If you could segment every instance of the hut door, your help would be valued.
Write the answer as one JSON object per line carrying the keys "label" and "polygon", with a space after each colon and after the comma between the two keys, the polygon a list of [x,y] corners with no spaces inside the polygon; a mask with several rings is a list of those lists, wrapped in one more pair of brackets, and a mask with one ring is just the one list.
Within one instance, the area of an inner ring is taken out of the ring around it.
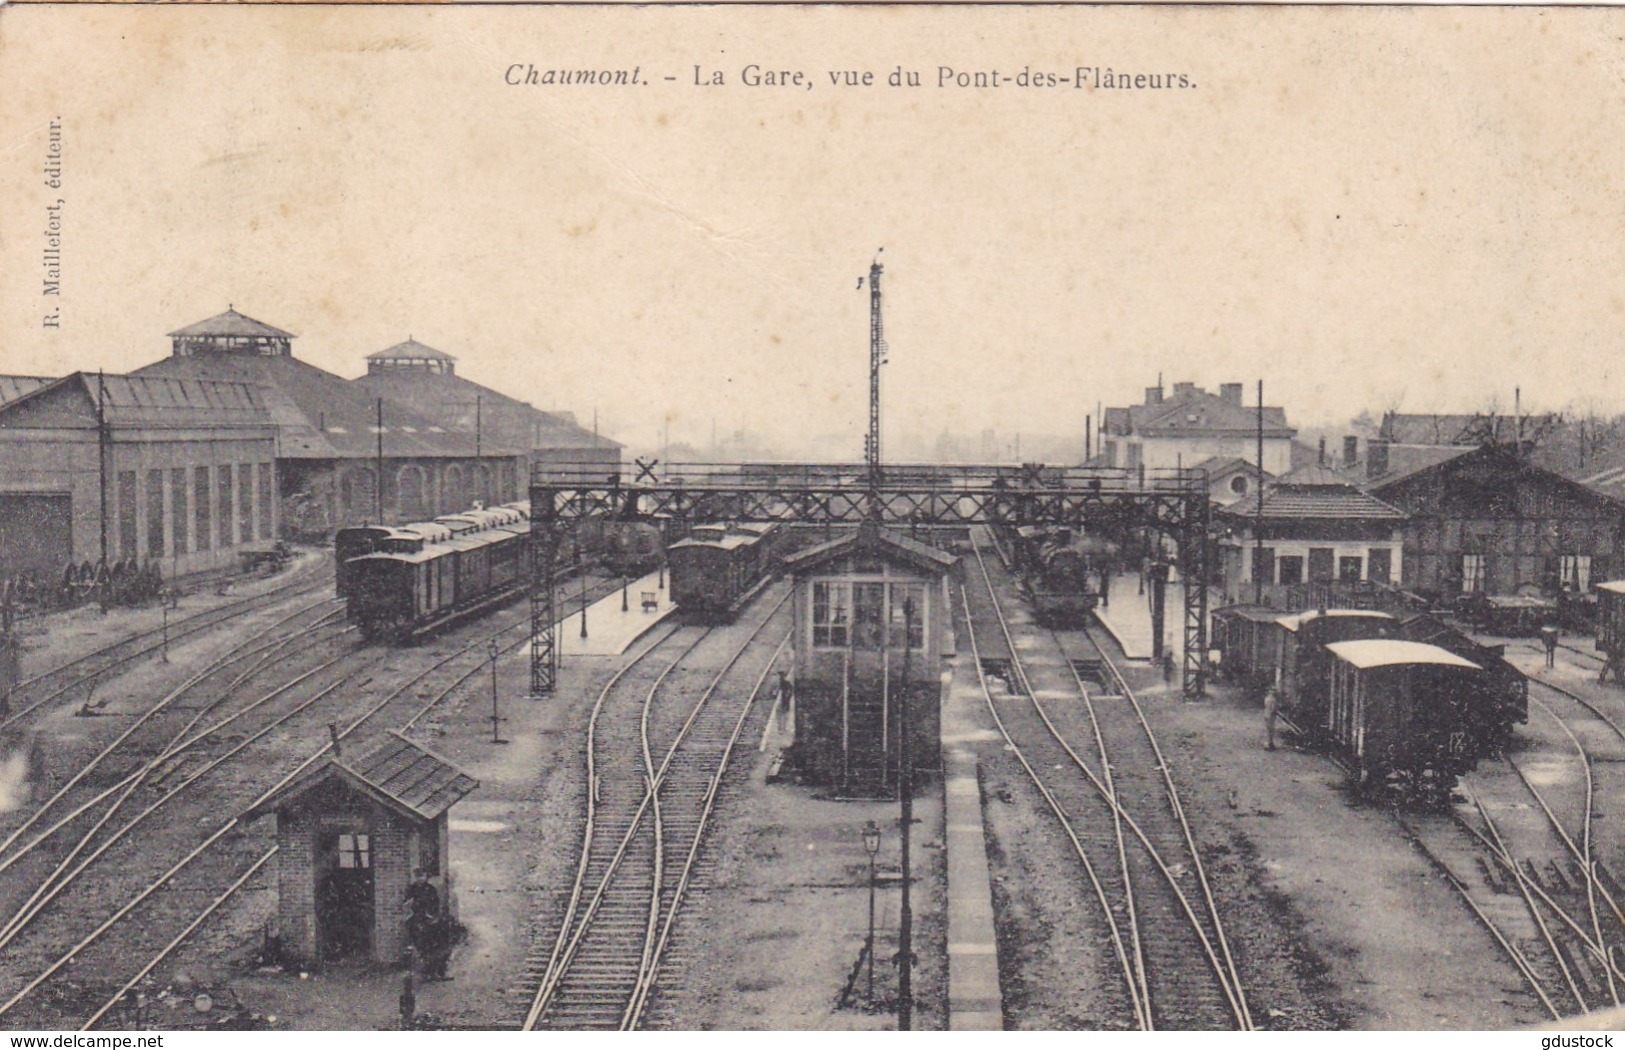
{"label": "hut door", "polygon": [[316,906],[319,945],[322,957],[331,959],[349,956],[364,956],[371,951],[374,920],[374,884],[369,835],[364,833],[340,833],[323,836],[322,867],[318,877]]}

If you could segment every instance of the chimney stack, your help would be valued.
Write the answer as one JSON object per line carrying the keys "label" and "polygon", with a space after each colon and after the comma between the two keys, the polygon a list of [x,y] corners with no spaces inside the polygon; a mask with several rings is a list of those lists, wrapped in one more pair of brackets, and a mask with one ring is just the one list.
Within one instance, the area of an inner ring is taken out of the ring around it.
{"label": "chimney stack", "polygon": [[1354,435],[1348,435],[1344,437],[1343,450],[1343,465],[1350,468],[1356,464],[1358,456],[1358,437]]}
{"label": "chimney stack", "polygon": [[1243,389],[1243,383],[1222,383],[1220,387],[1220,395],[1223,400],[1238,407],[1242,405]]}
{"label": "chimney stack", "polygon": [[1196,389],[1195,382],[1175,382],[1173,394],[1176,398],[1188,396],[1194,393]]}
{"label": "chimney stack", "polygon": [[1326,467],[1326,440],[1323,435],[1319,440],[1317,462],[1317,466],[1322,467]]}
{"label": "chimney stack", "polygon": [[1162,403],[1163,399],[1163,388],[1159,385],[1145,388],[1145,404],[1148,406],[1158,405]]}
{"label": "chimney stack", "polygon": [[1370,439],[1367,446],[1367,478],[1376,478],[1388,472],[1389,450],[1389,444],[1387,440],[1381,439]]}

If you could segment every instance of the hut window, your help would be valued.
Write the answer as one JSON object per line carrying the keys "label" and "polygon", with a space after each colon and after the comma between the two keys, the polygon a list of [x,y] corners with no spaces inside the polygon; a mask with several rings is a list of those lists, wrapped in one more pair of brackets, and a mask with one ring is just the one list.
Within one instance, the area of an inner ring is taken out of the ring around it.
{"label": "hut window", "polygon": [[831,581],[814,581],[813,586],[813,646],[823,648],[844,648],[848,645],[849,618],[847,585]]}
{"label": "hut window", "polygon": [[885,583],[853,583],[854,632],[853,644],[856,649],[881,649],[883,642]]}
{"label": "hut window", "polygon": [[1352,556],[1341,556],[1339,560],[1339,580],[1346,583],[1359,583],[1362,575],[1362,558],[1357,555]]}
{"label": "hut window", "polygon": [[1283,585],[1295,584],[1303,582],[1304,558],[1300,555],[1283,555],[1278,559],[1279,575],[1279,583]]}
{"label": "hut window", "polygon": [[1485,558],[1483,554],[1468,553],[1462,555],[1462,593],[1483,592],[1485,583]]}
{"label": "hut window", "polygon": [[[887,648],[899,648],[903,647],[903,634],[906,622],[908,633],[908,648],[917,650],[924,649],[925,588],[923,584],[889,584]],[[905,602],[912,602],[913,614],[911,619],[905,621]]]}
{"label": "hut window", "polygon": [[342,869],[370,869],[370,837],[366,834],[339,834],[338,839],[338,867]]}
{"label": "hut window", "polygon": [[1568,554],[1560,556],[1560,582],[1564,589],[1571,589],[1578,594],[1588,592],[1591,573],[1591,557],[1587,555]]}

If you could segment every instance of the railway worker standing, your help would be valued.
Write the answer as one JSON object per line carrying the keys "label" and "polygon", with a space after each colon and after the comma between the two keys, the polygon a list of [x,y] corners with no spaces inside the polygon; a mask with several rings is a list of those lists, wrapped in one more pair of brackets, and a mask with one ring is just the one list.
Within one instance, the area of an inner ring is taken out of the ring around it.
{"label": "railway worker standing", "polygon": [[425,965],[426,976],[437,976],[435,964],[438,960],[438,975],[443,975],[445,962],[437,959],[442,921],[440,896],[422,868],[414,869],[414,877],[406,892],[406,901],[409,906],[407,921],[408,943]]}
{"label": "railway worker standing", "polygon": [[1555,657],[1559,634],[1558,628],[1549,623],[1541,628],[1540,633],[1545,653],[1545,666],[1550,669],[1554,667]]}
{"label": "railway worker standing", "polygon": [[1266,749],[1271,751],[1275,750],[1275,736],[1279,699],[1279,692],[1276,684],[1272,682],[1267,688],[1264,695],[1264,706],[1267,740]]}

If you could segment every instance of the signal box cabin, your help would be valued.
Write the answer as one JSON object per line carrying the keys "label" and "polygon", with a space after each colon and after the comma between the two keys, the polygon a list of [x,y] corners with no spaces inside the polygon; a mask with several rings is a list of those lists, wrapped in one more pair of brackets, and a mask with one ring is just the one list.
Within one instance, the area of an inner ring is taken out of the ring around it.
{"label": "signal box cabin", "polygon": [[794,580],[795,650],[795,763],[808,782],[832,787],[843,794],[874,794],[895,786],[900,765],[902,731],[907,727],[911,769],[922,773],[937,768],[944,658],[954,651],[947,577],[958,561],[954,556],[894,532],[867,525],[844,536],[797,552],[784,560],[784,570]]}
{"label": "signal box cabin", "polygon": [[454,919],[454,899],[448,891],[448,813],[452,805],[478,787],[478,781],[432,752],[393,731],[357,749],[334,753],[245,814],[245,821],[274,811],[277,821],[279,906],[282,953],[291,960],[322,962],[357,959],[393,966],[403,960],[406,952],[407,891],[415,869],[422,868],[440,891],[444,913]]}

